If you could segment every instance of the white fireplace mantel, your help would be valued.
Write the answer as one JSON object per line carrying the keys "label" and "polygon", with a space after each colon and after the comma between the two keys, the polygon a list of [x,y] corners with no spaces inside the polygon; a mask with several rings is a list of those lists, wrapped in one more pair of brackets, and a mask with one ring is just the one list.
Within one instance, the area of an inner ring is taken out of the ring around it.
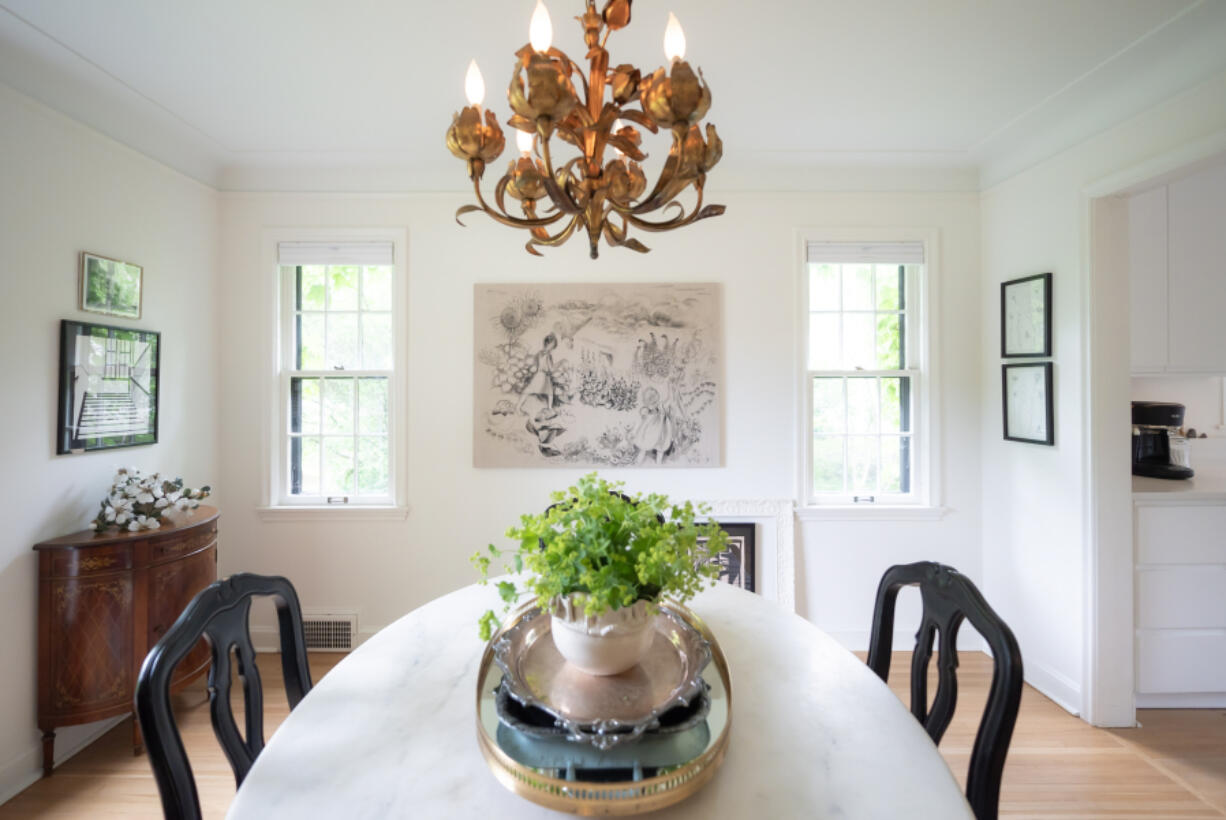
{"label": "white fireplace mantel", "polygon": [[710,508],[710,517],[722,523],[751,523],[757,525],[757,573],[759,581],[759,591],[764,597],[776,601],[790,611],[796,612],[794,500],[790,499],[758,499],[731,499],[709,500],[705,502]]}

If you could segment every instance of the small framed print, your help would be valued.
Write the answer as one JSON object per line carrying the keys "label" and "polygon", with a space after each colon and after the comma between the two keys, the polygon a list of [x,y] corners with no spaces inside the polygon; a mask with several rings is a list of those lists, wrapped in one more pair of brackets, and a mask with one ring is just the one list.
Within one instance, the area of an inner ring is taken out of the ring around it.
{"label": "small framed print", "polygon": [[61,324],[57,453],[64,454],[157,443],[158,438],[158,416],[160,336],[157,332],[63,320]]}
{"label": "small framed print", "polygon": [[137,319],[141,317],[142,303],[143,267],[133,264],[83,251],[80,255],[80,310],[125,318]]}
{"label": "small framed print", "polygon": [[1053,367],[1051,362],[1019,364],[1002,364],[1004,436],[1005,440],[1050,445],[1054,445],[1053,396]]}
{"label": "small framed print", "polygon": [[1052,356],[1052,273],[1042,273],[1001,283],[1001,358],[1036,357]]}
{"label": "small framed print", "polygon": [[[727,549],[710,561],[720,567],[718,579],[751,592],[756,591],[755,574],[755,547],[756,525],[751,523],[727,524],[716,522],[721,530],[727,534]],[[700,538],[698,543],[703,543],[708,539]]]}

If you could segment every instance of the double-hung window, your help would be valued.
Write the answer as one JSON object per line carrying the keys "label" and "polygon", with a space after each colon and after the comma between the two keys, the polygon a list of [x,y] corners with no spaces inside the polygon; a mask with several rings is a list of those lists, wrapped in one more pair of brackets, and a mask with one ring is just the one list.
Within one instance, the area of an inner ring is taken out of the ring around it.
{"label": "double-hung window", "polygon": [[914,505],[926,502],[923,462],[926,452],[920,420],[925,383],[922,358],[923,320],[924,243],[920,242],[807,242],[804,281],[806,308],[804,325],[806,366],[804,375],[806,458],[804,477],[808,505]]}
{"label": "double-hung window", "polygon": [[274,476],[276,504],[287,506],[392,506],[397,504],[398,425],[394,423],[400,391],[400,312],[395,308],[403,288],[394,259],[394,241],[355,241],[333,242],[278,242],[279,297],[279,445]]}

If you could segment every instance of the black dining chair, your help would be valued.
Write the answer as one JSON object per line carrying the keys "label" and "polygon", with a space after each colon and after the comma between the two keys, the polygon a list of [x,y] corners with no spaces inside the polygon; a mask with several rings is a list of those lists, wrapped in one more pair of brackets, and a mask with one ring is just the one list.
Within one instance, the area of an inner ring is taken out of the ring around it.
{"label": "black dining chair", "polygon": [[[199,820],[201,813],[194,777],[171,709],[170,686],[174,668],[204,636],[210,645],[212,660],[207,681],[213,729],[240,786],[264,746],[262,689],[247,619],[254,596],[273,597],[279,620],[282,670],[291,711],[311,688],[300,602],[291,583],[286,578],[240,573],[207,586],[192,601],[145,658],[139,674],[134,698],[137,716],[161,798],[164,815],[169,820]],[[240,736],[231,706],[231,655],[236,655],[245,703],[245,732]]]}
{"label": "black dining chair", "polygon": [[[930,561],[889,567],[878,586],[873,620],[868,664],[882,680],[888,682],[897,594],[903,586],[919,586],[922,600],[922,616],[911,665],[911,711],[938,745],[953,716],[957,699],[957,632],[965,619],[985,638],[993,655],[994,671],[988,700],[977,733],[968,770],[966,796],[978,820],[996,820],[1002,774],[1019,707],[1023,682],[1022,655],[1012,631],[990,606],[972,582],[954,568]],[[940,635],[937,691],[929,710],[927,683],[928,665],[938,631]]]}

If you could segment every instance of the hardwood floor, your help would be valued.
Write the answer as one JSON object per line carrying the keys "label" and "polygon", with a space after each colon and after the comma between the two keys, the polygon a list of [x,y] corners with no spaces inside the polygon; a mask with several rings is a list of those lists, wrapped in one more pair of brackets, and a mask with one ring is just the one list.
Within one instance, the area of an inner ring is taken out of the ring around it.
{"label": "hardwood floor", "polygon": [[[1226,710],[1144,710],[1139,713],[1140,729],[1098,730],[1073,717],[1027,686],[1005,771],[1001,803],[1002,817],[1092,820],[1096,818],[1226,818]],[[0,818],[161,818],[156,789],[144,755],[135,758],[129,749],[130,726],[127,721],[0,808]],[[230,768],[213,736],[201,682],[175,698],[175,706],[187,750],[194,769],[205,818],[222,818],[235,792]],[[958,710],[940,748],[961,783],[964,777],[991,674],[991,661],[985,656],[967,653],[960,661]],[[269,736],[288,712],[277,655],[265,655],[259,663],[265,688],[265,734]],[[908,697],[909,653],[895,653],[890,686],[905,702]],[[343,656],[317,653],[311,655],[312,676],[317,682]]]}

